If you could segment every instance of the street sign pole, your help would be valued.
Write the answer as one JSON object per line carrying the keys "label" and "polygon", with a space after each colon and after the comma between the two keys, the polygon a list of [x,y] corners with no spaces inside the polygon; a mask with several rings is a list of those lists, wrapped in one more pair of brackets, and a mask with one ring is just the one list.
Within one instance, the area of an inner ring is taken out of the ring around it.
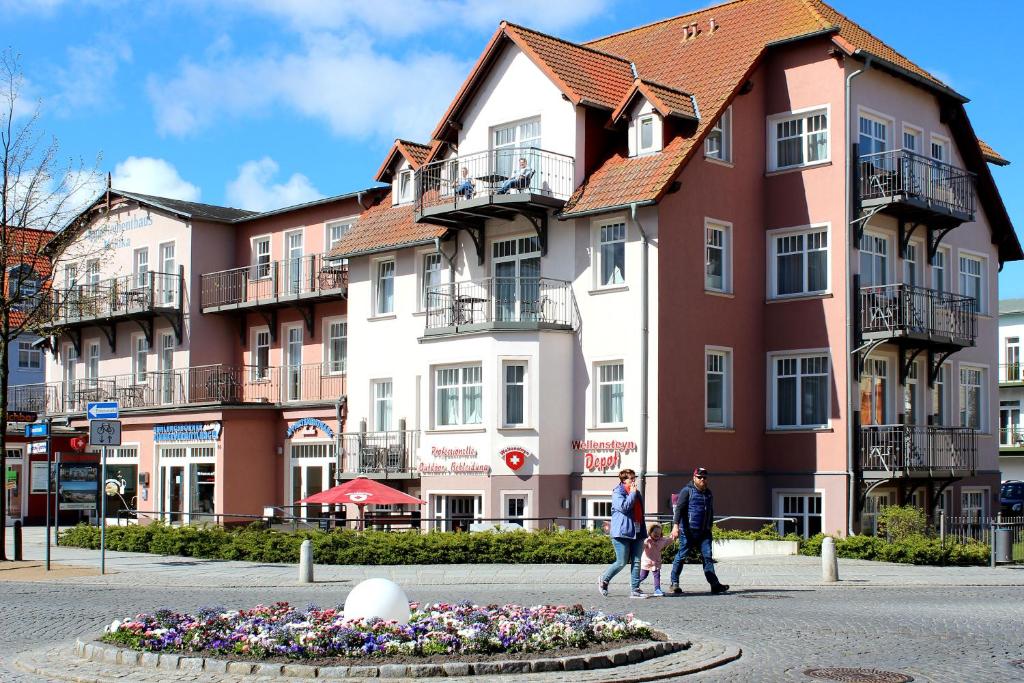
{"label": "street sign pole", "polygon": [[46,518],[45,567],[46,571],[50,571],[51,539],[51,519],[50,515],[52,478],[52,417],[46,417],[46,445],[47,463],[46,486]]}
{"label": "street sign pole", "polygon": [[59,487],[60,479],[61,455],[58,453],[55,459],[56,463],[56,474],[54,479],[57,484],[57,489],[54,493],[54,499],[53,503],[54,507],[54,536],[55,544],[59,546]]}
{"label": "street sign pole", "polygon": [[100,565],[101,575],[105,574],[105,538],[106,516],[106,497],[105,484],[107,477],[107,447],[103,446],[101,453],[101,468],[100,509],[101,540]]}

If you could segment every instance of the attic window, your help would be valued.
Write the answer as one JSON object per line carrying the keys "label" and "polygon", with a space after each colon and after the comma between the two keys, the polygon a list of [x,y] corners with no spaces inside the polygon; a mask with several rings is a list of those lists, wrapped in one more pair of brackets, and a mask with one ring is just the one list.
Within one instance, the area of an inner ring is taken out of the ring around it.
{"label": "attic window", "polygon": [[731,163],[731,105],[722,115],[716,124],[710,131],[705,141],[705,157]]}
{"label": "attic window", "polygon": [[654,117],[650,115],[639,118],[638,126],[638,152],[642,153],[654,151]]}
{"label": "attic window", "polygon": [[413,197],[413,172],[410,170],[406,170],[401,172],[399,179],[399,202],[402,203],[412,201]]}

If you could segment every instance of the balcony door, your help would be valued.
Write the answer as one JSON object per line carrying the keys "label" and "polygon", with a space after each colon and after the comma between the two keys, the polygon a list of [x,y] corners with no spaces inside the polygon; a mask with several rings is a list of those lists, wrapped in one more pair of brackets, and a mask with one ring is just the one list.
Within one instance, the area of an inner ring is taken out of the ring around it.
{"label": "balcony door", "polygon": [[302,358],[303,336],[301,326],[286,327],[286,346],[285,350],[286,378],[286,401],[296,401],[302,399]]}
{"label": "balcony door", "polygon": [[160,343],[158,353],[158,374],[160,382],[160,399],[162,404],[169,404],[174,402],[175,392],[173,365],[173,357],[175,341],[173,334],[165,333],[160,335]]}
{"label": "balcony door", "polygon": [[176,294],[176,266],[175,243],[174,242],[164,243],[159,246],[160,269],[161,273],[159,285],[159,301],[162,305],[171,306],[175,304]]}
{"label": "balcony door", "polygon": [[525,237],[495,242],[493,246],[494,277],[493,298],[494,321],[535,321],[539,319],[540,309],[540,245],[537,237]]}
{"label": "balcony door", "polygon": [[1020,337],[1007,337],[1005,341],[1005,381],[1016,382],[1021,380],[1020,351]]}
{"label": "balcony door", "polygon": [[1005,400],[1000,402],[1000,445],[1006,447],[1017,447],[1024,446],[1024,435],[1021,431],[1021,413],[1020,402],[1016,400]]}
{"label": "balcony door", "polygon": [[[527,150],[540,148],[541,142],[541,119],[537,117],[518,122],[503,125],[492,129],[492,148],[494,155],[494,174],[508,178],[519,168],[519,157],[525,158],[527,162],[527,167],[538,173],[539,156]],[[539,185],[539,178],[534,177],[533,185]]]}
{"label": "balcony door", "polygon": [[286,244],[287,282],[287,293],[292,294],[298,294],[301,290],[303,280],[302,271],[304,245],[303,240],[303,234],[301,230],[287,233],[285,237]]}
{"label": "balcony door", "polygon": [[865,364],[864,370],[861,375],[861,398],[860,419],[862,425],[882,425],[887,424],[888,360],[880,359],[869,359]]}

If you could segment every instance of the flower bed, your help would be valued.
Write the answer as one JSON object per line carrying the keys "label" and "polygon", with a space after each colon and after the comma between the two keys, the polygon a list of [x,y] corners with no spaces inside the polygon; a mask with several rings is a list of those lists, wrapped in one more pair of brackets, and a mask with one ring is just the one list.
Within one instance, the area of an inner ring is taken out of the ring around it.
{"label": "flower bed", "polygon": [[311,606],[303,611],[283,602],[246,610],[230,611],[219,608],[205,608],[192,615],[163,610],[110,624],[101,641],[150,652],[203,653],[258,659],[279,658],[294,659],[426,657],[434,655],[491,655],[497,653],[517,653],[586,648],[598,644],[653,638],[650,625],[629,615],[611,615],[577,606],[480,606],[467,603],[414,605],[408,626],[384,620],[345,620],[340,609],[321,609]]}

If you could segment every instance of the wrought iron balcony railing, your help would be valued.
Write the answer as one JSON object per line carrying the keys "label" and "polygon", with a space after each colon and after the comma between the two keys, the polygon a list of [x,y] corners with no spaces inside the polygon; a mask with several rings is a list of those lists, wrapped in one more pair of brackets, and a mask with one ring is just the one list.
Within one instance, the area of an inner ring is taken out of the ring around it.
{"label": "wrought iron balcony railing", "polygon": [[1004,384],[1013,384],[1024,383],[1024,366],[1019,362],[1014,363],[999,364],[999,383]]}
{"label": "wrought iron balcony railing", "polygon": [[417,451],[419,444],[419,432],[415,430],[394,430],[388,431],[342,433],[341,438],[343,472],[349,474],[385,475],[392,474],[411,474],[417,471]]}
{"label": "wrought iron balcony railing", "polygon": [[428,334],[435,332],[472,331],[483,329],[532,329],[545,328],[576,329],[580,320],[573,291],[569,282],[545,278],[511,277],[491,277],[479,280],[461,281],[433,286],[426,292],[426,329]]}
{"label": "wrought iron balcony railing", "polygon": [[1000,447],[1005,448],[1024,449],[1024,427],[1017,426],[1015,427],[1000,427]]}
{"label": "wrought iron balcony railing", "polygon": [[963,346],[973,346],[977,336],[977,303],[975,298],[904,284],[863,287],[860,292],[861,334],[867,338],[890,337],[915,337],[933,339]]}
{"label": "wrought iron balcony railing", "polygon": [[859,161],[859,186],[861,202],[866,205],[878,205],[903,201],[915,202],[921,206],[944,214],[960,216],[965,220],[973,220],[975,208],[974,189],[974,174],[955,166],[928,158],[905,149],[862,155]]}
{"label": "wrought iron balcony railing", "polygon": [[861,471],[873,477],[887,478],[934,472],[974,472],[977,464],[977,433],[974,429],[963,427],[915,426],[898,424],[862,426],[860,430],[859,464]]}
{"label": "wrought iron balcony railing", "polygon": [[277,404],[337,401],[346,392],[346,375],[330,372],[326,364],[266,367],[217,364],[129,374],[113,375],[9,387],[8,396],[10,408],[47,414],[82,413],[90,401],[118,401],[122,409],[171,407],[184,405],[217,403],[226,404],[254,403]]}
{"label": "wrought iron balcony railing", "polygon": [[52,318],[56,324],[69,324],[79,322],[127,318],[136,315],[163,311],[180,310],[182,305],[184,279],[181,273],[165,273],[149,271],[141,273],[104,280],[93,283],[79,284],[69,288],[52,290],[50,298],[53,309]]}
{"label": "wrought iron balcony railing", "polygon": [[573,157],[536,148],[506,147],[456,157],[426,164],[415,172],[415,209],[419,212],[434,206],[479,203],[478,199],[506,195],[527,197],[534,195],[566,201],[574,190],[575,161]]}
{"label": "wrought iron balcony railing", "polygon": [[273,261],[201,275],[201,305],[204,310],[226,307],[256,306],[294,300],[345,294],[348,280],[347,265],[330,259],[325,255],[317,254],[296,258]]}

